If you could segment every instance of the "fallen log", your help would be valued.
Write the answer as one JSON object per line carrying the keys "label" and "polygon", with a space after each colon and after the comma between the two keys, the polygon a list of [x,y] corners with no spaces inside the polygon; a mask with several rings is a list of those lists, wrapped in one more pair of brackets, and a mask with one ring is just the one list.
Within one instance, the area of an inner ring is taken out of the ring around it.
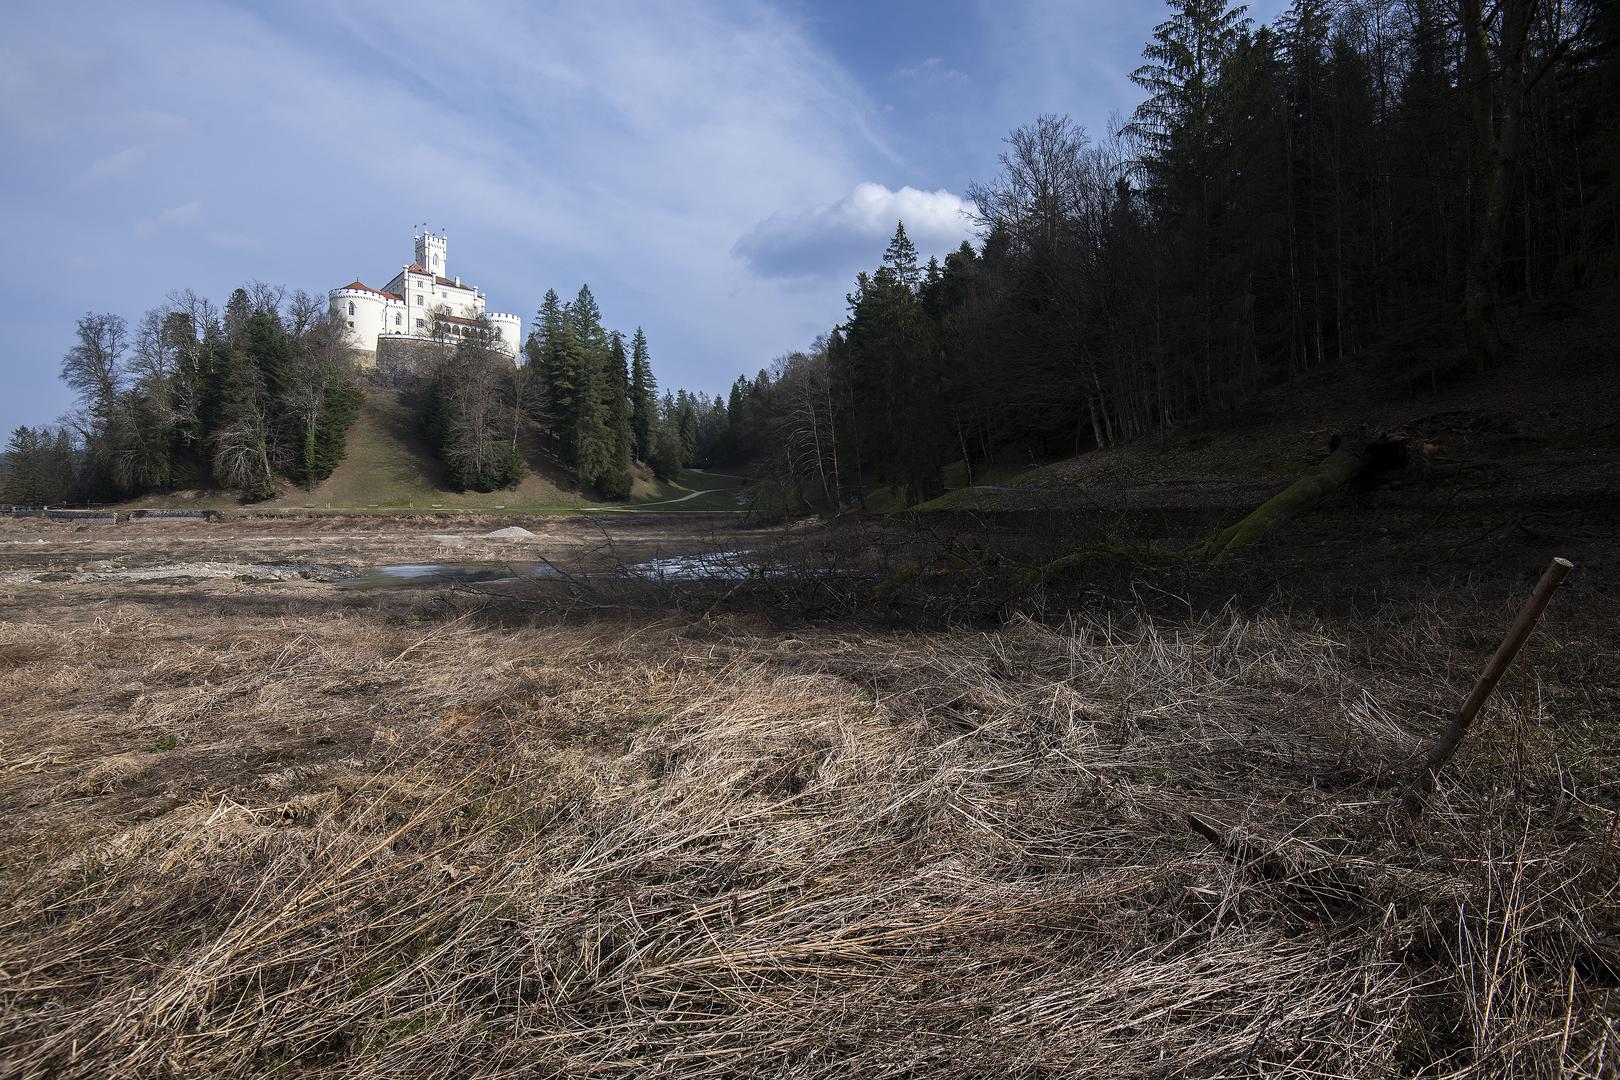
{"label": "fallen log", "polygon": [[1553,594],[1573,567],[1569,560],[1556,556],[1550,563],[1529,599],[1519,613],[1505,638],[1491,658],[1459,711],[1453,718],[1414,776],[1403,798],[1404,808],[1412,818],[1420,814],[1428,795],[1433,792],[1439,772],[1455,753],[1471,724],[1538,623]]}
{"label": "fallen log", "polygon": [[1383,466],[1393,458],[1400,458],[1406,442],[1394,436],[1357,434],[1334,436],[1331,453],[1325,460],[1239,521],[1192,548],[1189,554],[1214,561],[1221,561],[1257,542],[1317,505],[1328,496],[1360,476]]}

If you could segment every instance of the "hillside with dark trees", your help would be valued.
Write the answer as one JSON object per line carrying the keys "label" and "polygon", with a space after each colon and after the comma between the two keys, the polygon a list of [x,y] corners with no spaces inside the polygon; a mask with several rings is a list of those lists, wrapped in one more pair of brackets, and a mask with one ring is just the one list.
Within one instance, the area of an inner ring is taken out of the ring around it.
{"label": "hillside with dark trees", "polygon": [[1040,460],[1125,442],[1215,413],[1240,413],[1261,389],[1310,372],[1360,371],[1398,386],[1431,384],[1509,360],[1516,313],[1615,282],[1620,271],[1620,134],[1612,110],[1620,95],[1620,9],[1597,0],[1338,0],[1297,0],[1274,25],[1257,25],[1226,0],[1173,0],[1131,77],[1145,95],[1127,124],[1090,134],[1062,116],[1042,116],[1008,136],[997,173],[969,192],[983,241],[922,264],[901,223],[876,269],[855,279],[846,318],[809,348],[734,386],[704,451],[723,463],[756,462],[801,509],[850,508],[876,487],[893,486],[911,503],[939,493],[945,466]]}

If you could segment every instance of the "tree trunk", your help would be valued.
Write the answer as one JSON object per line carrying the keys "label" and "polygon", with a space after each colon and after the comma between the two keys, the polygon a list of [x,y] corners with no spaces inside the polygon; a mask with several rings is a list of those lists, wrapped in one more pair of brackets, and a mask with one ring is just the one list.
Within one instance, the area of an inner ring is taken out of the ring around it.
{"label": "tree trunk", "polygon": [[1473,148],[1472,202],[1473,229],[1465,274],[1463,323],[1468,347],[1479,364],[1493,362],[1502,356],[1503,344],[1497,320],[1497,295],[1506,222],[1511,200],[1525,96],[1525,47],[1537,0],[1504,0],[1501,4],[1498,59],[1494,64],[1491,55],[1491,17],[1480,0],[1461,0],[1464,43],[1463,73],[1468,87],[1468,112]]}
{"label": "tree trunk", "polygon": [[1392,445],[1390,440],[1355,435],[1343,437],[1327,459],[1245,517],[1192,549],[1192,554],[1218,562],[1257,542],[1317,505],[1326,497],[1370,469],[1376,460],[1378,448]]}

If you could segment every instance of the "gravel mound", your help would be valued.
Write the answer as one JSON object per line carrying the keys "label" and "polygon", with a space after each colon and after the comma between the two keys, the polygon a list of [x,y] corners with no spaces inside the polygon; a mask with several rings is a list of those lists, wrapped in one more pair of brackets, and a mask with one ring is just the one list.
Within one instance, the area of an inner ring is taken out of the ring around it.
{"label": "gravel mound", "polygon": [[510,526],[482,534],[480,538],[489,539],[509,539],[513,540],[534,538],[535,534],[521,526]]}

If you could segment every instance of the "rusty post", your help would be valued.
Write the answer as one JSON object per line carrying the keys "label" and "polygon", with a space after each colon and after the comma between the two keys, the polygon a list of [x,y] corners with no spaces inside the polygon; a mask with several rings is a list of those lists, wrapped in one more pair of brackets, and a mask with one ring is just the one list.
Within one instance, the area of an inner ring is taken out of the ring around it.
{"label": "rusty post", "polygon": [[1553,594],[1573,567],[1571,561],[1556,556],[1550,564],[1458,712],[1427,756],[1404,796],[1403,803],[1409,815],[1416,817],[1421,811],[1428,795],[1433,791],[1438,774],[1455,752],[1471,724],[1538,623]]}

